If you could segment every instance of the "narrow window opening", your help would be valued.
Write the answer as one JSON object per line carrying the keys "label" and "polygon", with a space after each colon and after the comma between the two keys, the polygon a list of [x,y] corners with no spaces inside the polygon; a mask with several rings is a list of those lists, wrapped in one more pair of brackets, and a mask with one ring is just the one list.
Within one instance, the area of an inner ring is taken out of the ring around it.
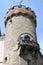
{"label": "narrow window opening", "polygon": [[30,37],[27,35],[25,37],[24,35],[24,40],[27,44],[30,40]]}
{"label": "narrow window opening", "polygon": [[7,57],[5,57],[5,63],[7,61]]}
{"label": "narrow window opening", "polygon": [[20,56],[24,54],[25,48],[25,46],[22,46],[20,50],[20,55],[19,53]]}
{"label": "narrow window opening", "polygon": [[12,20],[9,21],[12,22]]}
{"label": "narrow window opening", "polygon": [[30,65],[30,60],[27,60],[27,65]]}

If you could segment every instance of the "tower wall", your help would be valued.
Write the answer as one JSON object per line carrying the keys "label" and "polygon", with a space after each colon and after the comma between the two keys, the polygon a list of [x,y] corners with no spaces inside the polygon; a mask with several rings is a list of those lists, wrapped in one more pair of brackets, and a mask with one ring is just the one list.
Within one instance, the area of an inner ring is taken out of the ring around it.
{"label": "tower wall", "polygon": [[[7,25],[6,25],[6,38],[5,38],[4,61],[3,62],[4,65],[38,65],[37,63],[37,61],[39,61],[39,65],[40,65],[40,61],[38,59],[36,60],[36,58],[34,56],[36,51],[37,51],[37,46],[39,45],[37,44],[37,38],[36,38],[36,24],[34,23],[34,19],[33,19],[34,17],[33,18],[30,15],[26,15],[24,12],[25,10],[23,10],[23,14],[21,13],[21,10],[22,10],[23,6],[22,6],[20,11],[19,14],[17,14],[16,15],[13,13],[13,15],[10,15],[9,20],[7,19]],[[13,12],[17,12],[18,11],[18,9],[16,9],[16,8],[18,8],[18,7],[15,7],[16,11]],[[27,36],[28,38],[24,39],[25,36]],[[24,9],[26,8],[24,7]],[[25,15],[23,15],[24,13]],[[8,15],[6,17],[8,17]],[[32,50],[32,49],[34,49]],[[26,9],[27,10],[27,9]],[[28,36],[27,35],[28,35]],[[37,52],[38,53],[38,52]],[[37,54],[36,54],[37,55]],[[32,55],[33,55],[33,56]]]}

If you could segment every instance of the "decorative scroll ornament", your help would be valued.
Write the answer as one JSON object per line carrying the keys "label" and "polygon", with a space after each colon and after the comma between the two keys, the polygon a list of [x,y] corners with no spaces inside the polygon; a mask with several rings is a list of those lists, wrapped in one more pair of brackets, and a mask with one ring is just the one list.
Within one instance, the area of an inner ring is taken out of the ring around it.
{"label": "decorative scroll ornament", "polygon": [[34,47],[38,49],[39,49],[39,44],[38,46],[37,42],[34,41],[34,38],[31,34],[27,33],[23,33],[19,35],[18,39],[16,45],[17,43],[17,45],[16,49],[17,47],[16,51],[17,50],[22,47],[25,47],[26,48],[27,46],[28,50],[30,48],[34,48]]}
{"label": "decorative scroll ornament", "polygon": [[30,41],[34,40],[33,36],[31,34],[27,33],[22,33],[18,38],[18,50],[21,46],[26,45],[28,45]]}
{"label": "decorative scroll ornament", "polygon": [[27,33],[23,33],[19,35],[18,40],[18,44],[17,42],[18,46],[18,50],[21,46],[26,46],[27,47],[28,45],[28,48],[32,46],[33,47],[37,48],[39,51],[40,47],[39,49],[39,44],[38,43],[34,41],[34,38],[31,34]]}
{"label": "decorative scroll ornament", "polygon": [[34,40],[33,36],[31,34],[27,33],[23,33],[19,36],[18,40],[19,42],[30,43],[28,42]]}

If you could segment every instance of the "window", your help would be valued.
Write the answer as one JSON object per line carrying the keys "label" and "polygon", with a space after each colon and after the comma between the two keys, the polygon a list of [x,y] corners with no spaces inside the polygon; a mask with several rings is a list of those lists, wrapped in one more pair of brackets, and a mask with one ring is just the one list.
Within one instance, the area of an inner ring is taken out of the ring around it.
{"label": "window", "polygon": [[27,61],[27,65],[30,65],[30,60],[28,59]]}
{"label": "window", "polygon": [[5,63],[7,61],[7,57],[5,57]]}
{"label": "window", "polygon": [[25,50],[25,46],[21,46],[20,52],[19,56],[20,54],[20,56],[24,54]]}
{"label": "window", "polygon": [[30,37],[27,35],[25,35],[24,38],[25,42],[29,43],[28,42],[30,41]]}

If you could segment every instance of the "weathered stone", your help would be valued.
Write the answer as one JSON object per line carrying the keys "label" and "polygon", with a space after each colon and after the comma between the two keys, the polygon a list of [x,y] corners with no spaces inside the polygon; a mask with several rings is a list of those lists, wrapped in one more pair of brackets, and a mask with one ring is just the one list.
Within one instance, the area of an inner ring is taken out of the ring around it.
{"label": "weathered stone", "polygon": [[[5,23],[7,23],[7,25],[6,25],[6,38],[5,38],[5,45],[4,45],[4,60],[3,60],[3,65],[43,65],[41,64],[41,58],[39,54],[39,52],[40,50],[39,50],[39,45],[37,44],[37,37],[36,37],[36,26],[35,25],[36,25],[35,20],[36,20],[34,13],[31,11],[31,9],[28,9],[24,7],[25,6],[17,7],[16,5],[15,10],[13,6],[13,9],[10,10],[7,14],[6,16],[6,19],[5,20],[7,19],[7,21]],[[11,17],[11,14],[15,13],[16,14],[15,16],[12,15],[13,17]],[[17,13],[21,12],[21,14],[16,14]],[[28,15],[25,14],[26,12]],[[24,13],[25,15],[23,15]],[[19,38],[19,36],[21,37]],[[38,56],[36,56],[37,54]],[[33,16],[31,17],[31,16]],[[32,18],[32,17],[34,17]],[[26,36],[26,35],[28,35]],[[24,8],[24,9],[23,9]],[[29,13],[30,12],[30,13]],[[8,19],[7,19],[8,18]],[[35,20],[34,19],[35,19]],[[25,42],[24,42],[25,41]],[[38,48],[38,49],[37,49]]]}

